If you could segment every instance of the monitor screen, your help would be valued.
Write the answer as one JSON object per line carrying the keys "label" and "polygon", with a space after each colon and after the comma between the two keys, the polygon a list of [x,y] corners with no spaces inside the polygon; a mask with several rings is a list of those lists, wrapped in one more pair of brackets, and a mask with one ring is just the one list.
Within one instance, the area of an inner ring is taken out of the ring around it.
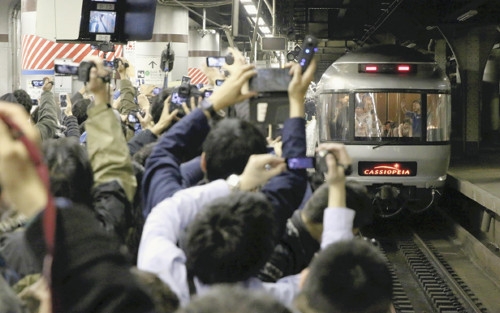
{"label": "monitor screen", "polygon": [[116,18],[116,12],[112,11],[90,11],[89,28],[89,33],[104,33],[111,34],[115,32]]}

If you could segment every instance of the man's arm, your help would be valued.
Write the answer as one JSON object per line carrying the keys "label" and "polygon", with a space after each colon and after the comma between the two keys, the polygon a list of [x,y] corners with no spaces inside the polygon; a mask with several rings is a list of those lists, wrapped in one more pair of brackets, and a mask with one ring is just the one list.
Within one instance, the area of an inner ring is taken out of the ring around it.
{"label": "man's arm", "polygon": [[[157,274],[163,281],[169,285],[178,296],[183,305],[189,300],[189,290],[187,282],[187,274],[185,265],[186,259],[184,252],[177,245],[183,231],[208,202],[227,195],[231,192],[228,183],[223,180],[217,180],[207,184],[182,190],[171,197],[166,199],[153,208],[145,223],[138,254],[138,267]],[[240,176],[240,189],[244,191],[252,190],[274,176],[285,170],[284,160],[267,154],[251,156],[243,172]],[[272,168],[265,170],[265,164],[269,164]]]}
{"label": "man's arm", "polygon": [[[316,69],[316,62],[314,58],[307,70],[303,74],[299,64],[293,65],[290,69],[290,74],[293,76],[288,88],[288,94],[290,105],[290,118],[285,121],[282,138],[283,143],[282,148],[282,155],[284,158],[295,157],[305,157],[306,155],[305,112],[304,98],[313,76]],[[266,195],[272,204],[275,210],[275,219],[277,230],[277,238],[281,238],[286,224],[287,220],[299,206],[304,196],[307,184],[307,175],[306,170],[290,170],[272,179],[262,190]]]}
{"label": "man's arm", "polygon": [[355,211],[347,208],[346,203],[345,172],[345,168],[353,163],[343,144],[333,143],[324,143],[319,146],[317,150],[327,152],[326,156],[324,156],[328,169],[326,176],[326,181],[328,184],[328,208],[324,211],[323,222],[323,229],[321,245],[322,249],[334,242],[353,238],[353,224]]}
{"label": "man's arm", "polygon": [[190,159],[197,155],[204,140],[210,129],[207,118],[201,109],[197,109],[184,117],[168,130],[158,141],[146,163],[142,185],[143,197],[144,201],[143,206],[143,212],[146,217],[153,207],[166,198],[171,196],[176,192],[184,187],[183,184],[180,166],[184,159]]}
{"label": "man's arm", "polygon": [[100,59],[94,59],[97,68],[91,68],[91,80],[88,84],[89,90],[93,92],[95,96],[95,105],[88,110],[88,118],[86,122],[87,140],[87,148],[94,175],[94,187],[112,181],[117,181],[121,185],[125,192],[129,201],[133,199],[137,185],[133,171],[126,141],[123,135],[120,124],[112,110],[108,104],[110,96],[108,92],[107,86],[98,75],[103,76],[108,75]]}
{"label": "man's arm", "polygon": [[137,104],[136,104],[134,99],[136,92],[129,78],[128,71],[130,67],[128,61],[120,57],[119,65],[117,70],[120,76],[120,103],[118,108],[119,114],[127,116],[131,111],[139,109]]}
{"label": "man's arm", "polygon": [[53,93],[52,94],[53,81],[48,78],[44,78],[44,84],[42,88],[42,92],[40,100],[38,118],[35,125],[38,129],[40,133],[42,140],[54,138],[58,124],[58,118],[57,109]]}

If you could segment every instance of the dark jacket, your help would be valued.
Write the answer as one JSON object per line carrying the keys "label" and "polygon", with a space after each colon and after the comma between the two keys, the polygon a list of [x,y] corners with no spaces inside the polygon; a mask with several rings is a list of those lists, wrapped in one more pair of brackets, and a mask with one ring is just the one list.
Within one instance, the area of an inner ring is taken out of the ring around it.
{"label": "dark jacket", "polygon": [[299,273],[308,266],[314,255],[320,248],[320,244],[308,232],[300,215],[300,210],[296,210],[291,218],[287,222],[286,229],[282,239],[275,248],[273,253],[268,261],[258,275],[259,279],[266,282],[275,282],[281,278]]}
{"label": "dark jacket", "polygon": [[128,141],[127,145],[128,145],[130,156],[132,156],[137,152],[143,147],[150,143],[154,142],[158,139],[156,135],[152,133],[149,129],[146,129],[137,133],[136,133],[132,139]]}
{"label": "dark jacket", "polygon": [[58,120],[59,116],[57,111],[58,109],[55,102],[53,93],[50,91],[44,91],[41,95],[40,102],[38,110],[38,119],[35,125],[38,129],[40,133],[42,140],[50,139],[55,137],[58,126]]}
{"label": "dark jacket", "polygon": [[65,127],[64,134],[67,137],[73,137],[80,138],[81,133],[80,132],[80,126],[78,125],[78,121],[76,117],[71,115],[72,116],[64,116],[62,125]]}
{"label": "dark jacket", "polygon": [[[89,209],[83,206],[73,204],[59,199],[57,203],[64,203],[63,208],[59,205],[57,216],[55,251],[51,273],[53,302],[57,303],[55,312],[132,313],[146,313],[153,312],[153,303],[147,293],[143,290],[130,271],[131,265],[125,256],[120,251],[121,242],[111,233],[105,232],[96,220]],[[34,253],[39,263],[43,262],[46,251],[43,233],[42,219],[43,211],[33,221],[27,229],[26,234],[27,242]]]}
{"label": "dark jacket", "polygon": [[[200,152],[201,147],[210,129],[209,123],[201,108],[190,113],[175,124],[159,140],[147,162],[142,187],[144,199],[143,212],[146,217],[155,205],[174,194],[178,190],[186,188],[180,168],[182,160],[191,158]],[[307,183],[306,170],[295,170],[285,172],[271,179],[261,190],[265,194],[275,209],[275,219],[277,227],[277,234],[282,234],[287,220],[301,203]],[[282,152],[283,157],[306,156],[305,127],[305,121],[302,117],[285,120],[282,139],[283,143]]]}

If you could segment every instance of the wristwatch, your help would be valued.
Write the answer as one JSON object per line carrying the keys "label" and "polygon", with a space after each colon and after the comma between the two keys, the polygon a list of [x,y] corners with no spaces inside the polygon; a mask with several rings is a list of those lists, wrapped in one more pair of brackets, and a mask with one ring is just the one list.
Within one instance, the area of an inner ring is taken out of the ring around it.
{"label": "wristwatch", "polygon": [[231,191],[235,191],[240,190],[240,176],[235,174],[231,174],[226,180],[226,182],[228,185]]}
{"label": "wristwatch", "polygon": [[205,98],[205,99],[202,100],[201,105],[202,109],[207,112],[208,112],[211,118],[214,119],[220,119],[224,117],[225,116],[225,112],[222,110],[217,111],[213,108],[213,104],[209,101],[211,100]]}

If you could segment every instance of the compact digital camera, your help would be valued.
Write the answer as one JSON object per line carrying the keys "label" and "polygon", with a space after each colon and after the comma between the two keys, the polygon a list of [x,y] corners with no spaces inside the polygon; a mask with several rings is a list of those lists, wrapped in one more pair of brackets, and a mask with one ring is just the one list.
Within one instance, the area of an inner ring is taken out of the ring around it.
{"label": "compact digital camera", "polygon": [[184,83],[172,90],[169,112],[171,112],[177,109],[179,110],[177,116],[182,117],[186,115],[186,113],[183,108],[181,104],[186,103],[189,107],[191,104],[191,97],[194,97],[195,101],[197,101],[198,97],[202,95],[196,86],[197,85],[193,85],[186,83]]}

